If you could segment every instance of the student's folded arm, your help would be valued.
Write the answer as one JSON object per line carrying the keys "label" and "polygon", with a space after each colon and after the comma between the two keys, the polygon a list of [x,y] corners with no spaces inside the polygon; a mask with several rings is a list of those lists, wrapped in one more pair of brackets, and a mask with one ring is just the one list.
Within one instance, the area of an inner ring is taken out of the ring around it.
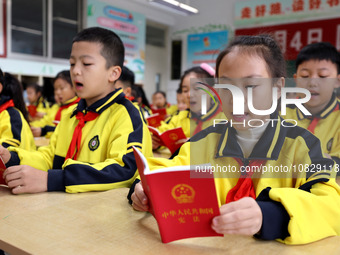
{"label": "student's folded arm", "polygon": [[25,150],[21,148],[11,147],[8,148],[11,154],[11,159],[6,165],[7,167],[15,165],[28,165],[37,169],[41,170],[46,171],[52,167],[55,151],[55,147],[57,139],[58,134],[53,134],[50,140],[49,145],[40,147],[35,151],[31,151]]}
{"label": "student's folded arm", "polygon": [[[272,239],[270,235],[275,233],[274,228],[281,229],[282,236],[271,236],[282,242],[288,244],[303,244],[313,242],[331,236],[340,235],[340,225],[339,221],[340,215],[340,189],[333,179],[320,179],[315,182],[311,181],[306,183],[298,189],[294,188],[274,188],[267,191],[267,200],[264,193],[261,201],[258,202],[263,212],[263,225],[259,237],[266,239]],[[287,214],[290,218],[286,230],[284,227],[287,221]],[[266,200],[269,205],[268,207],[274,207],[268,209],[264,204]],[[286,214],[283,212],[282,207],[284,207]],[[282,225],[278,224],[279,221]]]}
{"label": "student's folded arm", "polygon": [[0,143],[3,147],[7,148],[11,146],[19,147],[21,143],[22,123],[19,113],[15,112],[15,114],[10,115],[7,111],[3,111],[0,116],[1,116],[0,127],[0,132],[1,136]]}
{"label": "student's folded arm", "polygon": [[[49,170],[48,179],[48,190],[50,191],[62,189],[69,193],[74,193],[92,191],[101,191],[124,187],[130,187],[135,180],[138,174],[135,158],[133,152],[132,145],[140,149],[147,157],[152,155],[151,142],[151,137],[148,129],[141,119],[134,122],[134,126],[127,124],[123,125],[119,124],[116,129],[111,130],[111,138],[106,142],[108,146],[100,156],[105,158],[99,161],[97,156],[84,162],[79,160],[67,159],[62,166],[63,170],[54,169]],[[103,144],[102,148],[106,148]]]}

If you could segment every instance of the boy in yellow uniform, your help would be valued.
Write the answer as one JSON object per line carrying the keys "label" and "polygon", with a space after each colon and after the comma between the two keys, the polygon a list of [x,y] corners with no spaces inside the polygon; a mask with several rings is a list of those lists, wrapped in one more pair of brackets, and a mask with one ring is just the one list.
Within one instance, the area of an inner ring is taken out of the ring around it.
{"label": "boy in yellow uniform", "polygon": [[307,129],[320,139],[322,150],[333,158],[332,159],[340,166],[340,100],[336,98],[335,89],[339,87],[340,81],[340,55],[334,46],[327,42],[321,42],[308,45],[301,50],[298,55],[296,61],[296,73],[294,77],[296,81],[297,87],[308,89],[311,94],[311,99],[303,106],[313,115],[309,116],[304,115],[294,104],[287,107],[287,114],[281,117],[289,119],[293,119],[297,121],[298,125]]}
{"label": "boy in yellow uniform", "polygon": [[[304,244],[340,234],[340,188],[335,181],[334,161],[323,156],[319,141],[316,137],[305,129],[286,122],[282,126],[282,120],[276,111],[262,115],[253,113],[245,103],[243,114],[236,112],[233,103],[235,99],[227,88],[221,86],[218,90],[222,103],[222,108],[229,122],[215,125],[201,131],[182,146],[177,154],[171,159],[149,158],[148,163],[151,170],[170,166],[189,165],[199,165],[198,178],[200,169],[205,170],[201,165],[209,163],[214,169],[214,179],[220,207],[220,215],[212,219],[211,227],[216,233],[253,236],[267,240],[275,240],[288,244]],[[216,75],[219,84],[230,84],[243,92],[244,100],[249,99],[246,92],[251,89],[253,93],[252,103],[254,108],[261,111],[269,109],[276,94],[278,98],[285,81],[285,61],[279,46],[270,36],[260,35],[258,36],[238,36],[221,52],[216,61]],[[142,186],[139,182],[135,187],[134,192],[130,191],[132,205],[136,210],[145,211],[149,210],[148,199],[143,190]]]}
{"label": "boy in yellow uniform", "polygon": [[114,90],[114,82],[119,78],[124,59],[124,47],[120,38],[112,31],[97,27],[82,30],[73,40],[70,62],[70,69],[72,81],[78,95],[81,99],[76,107],[70,107],[62,114],[60,122],[52,136],[48,146],[39,148],[37,152],[29,152],[12,147],[8,150],[0,146],[0,153],[8,168],[3,175],[13,194],[51,191],[64,191],[72,193],[91,191],[100,191],[123,187],[129,187],[137,175],[135,160],[131,146],[136,146],[147,155],[151,156],[151,137],[138,109],[125,97],[121,90]]}

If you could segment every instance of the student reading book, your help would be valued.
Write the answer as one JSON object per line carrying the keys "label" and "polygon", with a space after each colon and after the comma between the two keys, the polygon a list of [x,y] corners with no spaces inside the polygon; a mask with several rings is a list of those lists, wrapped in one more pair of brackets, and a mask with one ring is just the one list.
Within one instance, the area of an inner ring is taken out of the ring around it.
{"label": "student reading book", "polygon": [[[229,121],[223,124],[210,127],[197,134],[181,147],[178,153],[172,159],[148,158],[148,164],[151,170],[180,165],[198,165],[209,163],[214,170],[216,190],[220,206],[220,216],[216,216],[212,221],[211,228],[218,234],[238,234],[256,237],[267,240],[275,240],[288,244],[304,244],[340,234],[340,188],[335,181],[335,168],[334,161],[324,156],[321,150],[320,141],[307,130],[289,123],[282,124],[282,119],[276,111],[269,115],[258,115],[249,110],[246,103],[244,107],[244,114],[234,114],[233,97],[228,89],[220,88],[218,92],[222,100],[222,108]],[[243,91],[245,99],[249,99],[246,92],[248,88],[253,90],[252,102],[255,109],[266,110],[272,108],[273,92],[280,96],[280,88],[284,87],[285,61],[282,53],[276,42],[267,34],[257,36],[237,36],[219,55],[216,62],[216,75],[219,84],[230,84]],[[137,184],[131,196],[132,205],[136,210],[145,211],[149,209],[149,201],[143,190],[141,184]]]}
{"label": "student reading book", "polygon": [[[211,81],[212,77],[211,72],[211,68],[208,69],[205,64],[203,69],[201,66],[195,66],[185,71],[181,78],[179,88],[183,95],[187,106],[185,110],[180,112],[176,115],[170,117],[163,122],[161,124],[157,129],[161,132],[178,127],[182,127],[184,133],[188,138],[213,124],[214,119],[226,119],[219,103],[214,103],[212,99],[207,101],[207,110],[206,114],[202,114],[201,109],[201,97],[204,92],[200,88],[203,86],[196,82],[201,81],[206,83]],[[160,141],[157,138],[153,136],[153,149],[158,149]],[[210,79],[210,81],[206,80]]]}
{"label": "student reading book", "polygon": [[160,171],[151,171],[148,167],[146,159],[138,149],[134,148],[134,152],[139,173],[142,180],[143,186],[150,199],[150,211],[157,220],[162,240],[165,243],[184,238],[206,236],[222,236],[214,232],[210,227],[211,221],[213,217],[219,215],[219,211],[214,182],[211,174],[202,174],[196,178],[191,178],[195,171],[189,166],[182,166],[160,169]]}
{"label": "student reading book", "polygon": [[34,193],[48,191],[65,191],[69,193],[74,193],[92,191],[101,191],[130,186],[137,176],[137,169],[133,153],[132,146],[139,147],[145,155],[151,156],[151,138],[147,127],[142,119],[140,111],[130,100],[126,99],[121,89],[115,90],[114,83],[120,75],[124,59],[124,46],[120,38],[112,31],[97,27],[90,27],[79,32],[73,40],[70,58],[70,70],[72,81],[78,95],[81,99],[78,104],[65,110],[55,131],[51,137],[49,145],[41,147],[35,152],[30,152],[11,147],[8,150],[0,146],[0,154],[3,158],[8,168],[4,174],[6,182],[14,194],[25,193]]}
{"label": "student reading book", "polygon": [[153,136],[157,138],[160,142],[160,146],[165,146],[169,149],[171,153],[173,153],[184,144],[185,141],[186,143],[187,138],[184,133],[182,128],[180,127],[172,129],[166,130],[165,132],[161,133],[155,128],[151,126],[148,127]]}
{"label": "student reading book", "polygon": [[335,89],[339,87],[340,81],[340,54],[334,46],[327,42],[321,42],[305,46],[299,53],[296,60],[296,73],[294,77],[296,81],[297,87],[308,89],[311,94],[311,99],[303,105],[312,115],[308,117],[304,114],[294,105],[288,105],[286,115],[281,117],[289,119],[293,119],[302,127],[307,129],[320,139],[322,148],[324,152],[331,156],[334,161],[340,166],[340,100],[336,98]]}

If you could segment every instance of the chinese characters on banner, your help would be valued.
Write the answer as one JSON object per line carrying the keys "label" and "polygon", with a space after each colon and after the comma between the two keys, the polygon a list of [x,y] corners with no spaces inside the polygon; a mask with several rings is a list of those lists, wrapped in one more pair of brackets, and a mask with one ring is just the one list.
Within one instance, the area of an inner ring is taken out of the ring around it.
{"label": "chinese characters on banner", "polygon": [[277,22],[281,23],[301,20],[302,18],[328,17],[332,16],[336,17],[339,16],[340,8],[340,0],[259,0],[255,1],[249,0],[247,1],[237,1],[235,4],[235,18],[234,25],[237,27],[242,27],[262,24],[270,22]]}
{"label": "chinese characters on banner", "polygon": [[141,14],[117,8],[99,0],[88,0],[87,27],[99,26],[113,31],[121,37],[125,47],[125,65],[135,73],[136,78],[136,82],[143,82],[145,65],[145,39],[146,23],[145,16]]}
{"label": "chinese characters on banner", "polygon": [[235,35],[255,35],[259,34],[268,33],[272,34],[278,42],[287,60],[295,60],[298,53],[303,47],[311,43],[325,41],[329,42],[335,46],[340,51],[340,18],[335,19],[321,20],[316,21],[293,23],[281,25],[269,26],[264,26],[255,28],[251,28],[239,29],[235,30]]}
{"label": "chinese characters on banner", "polygon": [[194,66],[198,66],[203,63],[206,63],[210,65],[215,68],[215,62],[217,57],[221,50],[227,45],[228,41],[228,31],[217,31],[219,32],[214,32],[188,35],[187,42],[187,66],[190,67]]}
{"label": "chinese characters on banner", "polygon": [[4,0],[0,0],[0,57],[6,57],[6,1]]}

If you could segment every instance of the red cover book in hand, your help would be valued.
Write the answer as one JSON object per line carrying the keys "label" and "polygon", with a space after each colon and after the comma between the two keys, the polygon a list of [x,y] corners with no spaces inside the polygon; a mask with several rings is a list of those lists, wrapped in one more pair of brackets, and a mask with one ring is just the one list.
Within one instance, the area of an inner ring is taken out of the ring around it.
{"label": "red cover book in hand", "polygon": [[164,243],[186,238],[196,237],[217,236],[224,236],[215,232],[211,227],[211,222],[214,217],[219,215],[219,209],[214,180],[209,172],[207,178],[193,178],[190,176],[192,169],[188,166],[182,166],[167,168],[151,171],[148,167],[146,159],[140,151],[134,148],[134,154],[144,190],[149,200],[150,211],[157,221],[162,241]]}
{"label": "red cover book in hand", "polygon": [[156,128],[157,127],[161,125],[161,121],[163,121],[163,119],[159,113],[155,113],[157,114],[154,114],[146,118],[148,125]]}
{"label": "red cover book in hand", "polygon": [[35,116],[37,113],[37,107],[33,105],[29,105],[27,106],[29,114],[33,117],[35,117]]}
{"label": "red cover book in hand", "polygon": [[0,185],[7,185],[4,179],[3,178],[3,174],[6,169],[6,167],[3,160],[1,156],[0,157]]}
{"label": "red cover book in hand", "polygon": [[172,154],[186,142],[187,138],[184,133],[182,128],[180,127],[168,130],[162,133],[159,132],[156,128],[149,126],[148,125],[149,130],[153,135],[158,137],[161,141],[161,146],[165,146],[169,149]]}
{"label": "red cover book in hand", "polygon": [[158,109],[154,109],[152,108],[151,110],[153,114],[157,114],[157,112],[160,116],[162,120],[165,120],[167,115],[166,108]]}

